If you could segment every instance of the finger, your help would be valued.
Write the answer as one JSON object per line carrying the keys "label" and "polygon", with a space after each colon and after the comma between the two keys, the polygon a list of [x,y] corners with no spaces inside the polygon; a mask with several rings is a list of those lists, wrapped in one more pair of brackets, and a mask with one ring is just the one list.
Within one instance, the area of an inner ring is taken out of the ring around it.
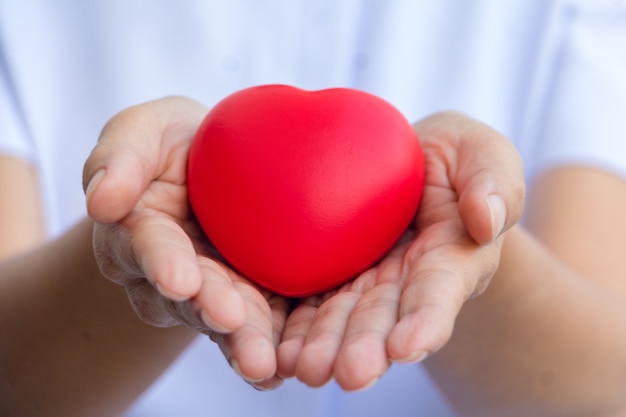
{"label": "finger", "polygon": [[280,379],[276,375],[277,368],[276,363],[276,347],[278,343],[279,334],[283,329],[286,312],[286,302],[282,303],[277,299],[271,299],[269,303],[254,286],[241,282],[235,284],[246,303],[247,316],[244,326],[230,334],[223,336],[220,345],[222,351],[235,371],[244,379],[252,385],[261,389],[276,385]]}
{"label": "finger", "polygon": [[133,308],[141,320],[151,325],[158,327],[169,327],[183,324],[191,328],[204,333],[207,331],[206,326],[202,321],[200,312],[190,300],[180,301],[174,301],[165,297],[150,283],[144,279],[138,278],[127,284],[126,289],[128,297]]}
{"label": "finger", "polygon": [[123,224],[129,228],[131,239],[131,253],[135,258],[139,270],[136,274],[145,277],[167,298],[177,301],[185,300],[198,294],[203,284],[203,274],[200,269],[194,247],[189,237],[179,225],[163,216],[136,214],[124,220]]}
{"label": "finger", "polygon": [[206,108],[191,100],[172,97],[151,102],[124,110],[112,118],[104,128],[98,142],[85,164],[83,170],[83,185],[86,195],[88,214],[97,221],[106,223],[118,221],[133,208],[150,182],[167,172],[170,180],[184,183],[186,158],[185,153],[194,134],[206,112]]}
{"label": "finger", "polygon": [[302,349],[297,361],[295,371],[296,376],[299,380],[312,387],[318,387],[327,383],[332,377],[335,360],[343,339],[344,334],[350,315],[360,296],[358,292],[348,291],[338,293],[324,302],[319,308],[310,327]]}
{"label": "finger", "polygon": [[[274,349],[278,346],[281,336],[284,331],[285,324],[289,308],[289,302],[285,298],[275,295],[269,297],[268,302],[271,311]],[[276,371],[272,376],[261,381],[252,384],[253,387],[259,390],[265,391],[275,389],[281,386],[285,379]],[[277,354],[275,350],[274,354],[276,359]]]}
{"label": "finger", "polygon": [[364,389],[374,384],[377,380],[389,367],[385,343],[387,337],[397,320],[400,295],[400,286],[395,283],[384,283],[376,286],[361,297],[352,312],[341,348],[338,353],[334,370],[335,379],[343,389],[348,391]]}
{"label": "finger", "polygon": [[194,303],[199,310],[203,323],[207,325],[210,329],[222,333],[228,333],[240,328],[245,324],[246,316],[246,306],[243,298],[233,285],[232,279],[230,275],[234,273],[219,263],[211,259],[199,256],[197,261],[202,273],[202,285],[198,293],[194,298]]}
{"label": "finger", "polygon": [[500,234],[518,221],[522,211],[525,191],[525,185],[521,158],[509,140],[495,130],[460,113],[446,112],[426,118],[413,126],[421,140],[425,155],[436,155],[447,162],[443,167],[453,183],[452,185],[458,194],[459,204],[459,215],[469,233],[476,242],[484,244],[494,241]]}
{"label": "finger", "polygon": [[[453,324],[460,308],[459,295],[455,285],[457,278],[447,271],[433,271],[430,275],[411,282],[405,289],[401,301],[402,307],[401,318],[391,331],[387,340],[387,353],[391,361],[401,363],[416,363],[421,361],[444,345],[451,335]],[[450,294],[446,291],[456,291]],[[413,301],[408,297],[414,297]]]}
{"label": "finger", "polygon": [[[467,141],[463,142],[460,154],[459,169],[456,180],[458,184],[459,202],[458,206],[460,218],[471,236],[480,244],[484,244],[492,242],[517,222],[520,218],[524,202],[525,180],[521,161],[513,146],[507,139],[485,126],[475,127],[481,132],[473,133],[468,133]],[[483,155],[478,155],[476,150],[482,150]]]}
{"label": "finger", "polygon": [[496,245],[480,246],[470,243],[466,245],[448,245],[421,254],[417,242],[407,254],[409,268],[400,300],[399,320],[390,333],[387,340],[387,351],[389,359],[396,362],[419,362],[428,355],[440,349],[450,338],[456,318],[464,302],[476,292],[478,287],[484,287],[494,270],[498,257],[498,249]]}
{"label": "finger", "polygon": [[308,297],[295,307],[295,308],[288,316],[282,338],[277,350],[277,358],[278,374],[285,378],[291,378],[295,376],[297,360],[305,343],[306,336],[310,328],[321,302],[321,297]]}
{"label": "finger", "polygon": [[126,285],[125,288],[130,302],[138,317],[144,322],[156,327],[171,327],[183,323],[187,324],[191,322],[188,312],[183,312],[184,306],[165,298],[146,279],[138,279]]}

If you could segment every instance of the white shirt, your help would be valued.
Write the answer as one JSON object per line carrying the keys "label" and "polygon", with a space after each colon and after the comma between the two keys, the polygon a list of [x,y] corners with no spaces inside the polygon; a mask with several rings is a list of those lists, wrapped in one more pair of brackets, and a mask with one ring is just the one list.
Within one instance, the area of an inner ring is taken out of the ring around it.
{"label": "white shirt", "polygon": [[[413,121],[433,112],[448,109],[464,111],[503,132],[513,141],[524,158],[529,184],[537,173],[559,164],[589,164],[626,176],[626,3],[619,0],[475,0],[319,0],[95,1],[68,0],[61,2],[0,0],[0,152],[23,157],[39,167],[50,234],[56,236],[85,214],[81,182],[82,165],[107,119],[125,107],[166,95],[185,95],[211,105],[233,91],[256,84],[283,83],[310,89],[345,86],[367,90],[388,100]],[[454,416],[422,367],[413,365],[395,366],[368,392],[344,394],[333,384],[314,391],[293,380],[271,394],[255,392],[237,378],[212,343],[201,337],[129,412],[128,416],[373,416],[414,416],[445,417]]]}

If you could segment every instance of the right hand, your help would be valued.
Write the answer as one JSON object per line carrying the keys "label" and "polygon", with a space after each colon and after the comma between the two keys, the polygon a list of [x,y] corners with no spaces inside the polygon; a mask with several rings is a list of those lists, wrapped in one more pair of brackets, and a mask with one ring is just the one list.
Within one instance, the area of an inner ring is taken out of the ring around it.
{"label": "right hand", "polygon": [[187,156],[194,134],[209,109],[189,99],[170,97],[129,108],[114,116],[104,128],[97,144],[85,164],[83,179],[88,213],[94,221],[93,248],[102,275],[126,289],[130,302],[140,318],[151,325],[165,327],[183,324],[209,336],[216,341],[235,370],[255,387],[262,389],[273,388],[282,381],[276,375],[275,347],[278,343],[287,312],[287,300],[260,290],[225,264],[205,236],[196,220],[188,203],[186,181]]}
{"label": "right hand", "polygon": [[417,362],[444,346],[451,336],[457,316],[466,300],[480,295],[487,287],[499,264],[504,233],[518,221],[523,207],[525,187],[523,169],[519,155],[508,139],[488,126],[461,113],[444,112],[429,116],[415,124],[414,128],[421,141],[426,167],[426,179],[422,201],[413,223],[396,246],[379,262],[337,290],[306,299],[290,313],[278,353],[280,374],[286,377],[296,376],[307,385],[320,386],[332,378],[345,390],[356,390],[369,386],[387,371],[391,362]]}

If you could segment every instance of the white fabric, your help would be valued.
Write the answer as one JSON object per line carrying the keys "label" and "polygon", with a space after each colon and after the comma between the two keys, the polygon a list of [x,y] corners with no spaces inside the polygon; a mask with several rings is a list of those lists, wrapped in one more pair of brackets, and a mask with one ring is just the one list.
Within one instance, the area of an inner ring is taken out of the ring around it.
{"label": "white fabric", "polygon": [[[459,109],[501,130],[516,144],[524,159],[529,178],[557,164],[590,164],[626,176],[626,3],[621,0],[475,0],[315,0],[98,1],[66,0],[61,2],[0,0],[0,152],[24,158],[39,166],[50,233],[56,236],[85,214],[81,184],[82,164],[108,117],[128,106],[165,95],[187,95],[210,105],[231,92],[247,86],[266,83],[285,83],[313,89],[345,85],[370,91],[392,102],[412,121],[439,110]],[[420,366],[395,366],[371,391],[344,395],[332,384],[318,390],[307,389],[293,380],[273,393],[256,393],[234,376],[216,348],[200,338],[127,416],[357,416],[453,416]]]}

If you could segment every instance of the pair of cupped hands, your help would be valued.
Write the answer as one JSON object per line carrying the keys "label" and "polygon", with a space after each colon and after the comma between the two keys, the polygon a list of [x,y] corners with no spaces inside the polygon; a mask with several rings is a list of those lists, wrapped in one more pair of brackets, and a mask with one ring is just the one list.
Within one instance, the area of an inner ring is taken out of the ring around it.
{"label": "pair of cupped hands", "polygon": [[94,252],[103,275],[126,288],[130,302],[141,319],[150,324],[163,327],[185,324],[211,337],[219,346],[234,370],[256,389],[274,389],[286,378],[294,377],[315,388],[334,378],[343,389],[356,390],[372,385],[394,362],[405,363],[419,362],[442,347],[450,337],[457,316],[465,301],[483,293],[498,266],[504,232],[515,224],[522,213],[524,184],[521,160],[511,143],[495,130],[463,114],[452,112],[437,113],[413,125],[421,142],[426,164],[426,181],[422,202],[414,221],[399,242],[380,262],[345,285],[323,294],[293,301],[263,290],[227,266],[203,234],[188,203],[186,185],[186,164],[191,141],[208,108],[192,100],[179,97],[169,97],[126,109],[109,120],[84,167],[84,183],[88,213],[94,220]]}

